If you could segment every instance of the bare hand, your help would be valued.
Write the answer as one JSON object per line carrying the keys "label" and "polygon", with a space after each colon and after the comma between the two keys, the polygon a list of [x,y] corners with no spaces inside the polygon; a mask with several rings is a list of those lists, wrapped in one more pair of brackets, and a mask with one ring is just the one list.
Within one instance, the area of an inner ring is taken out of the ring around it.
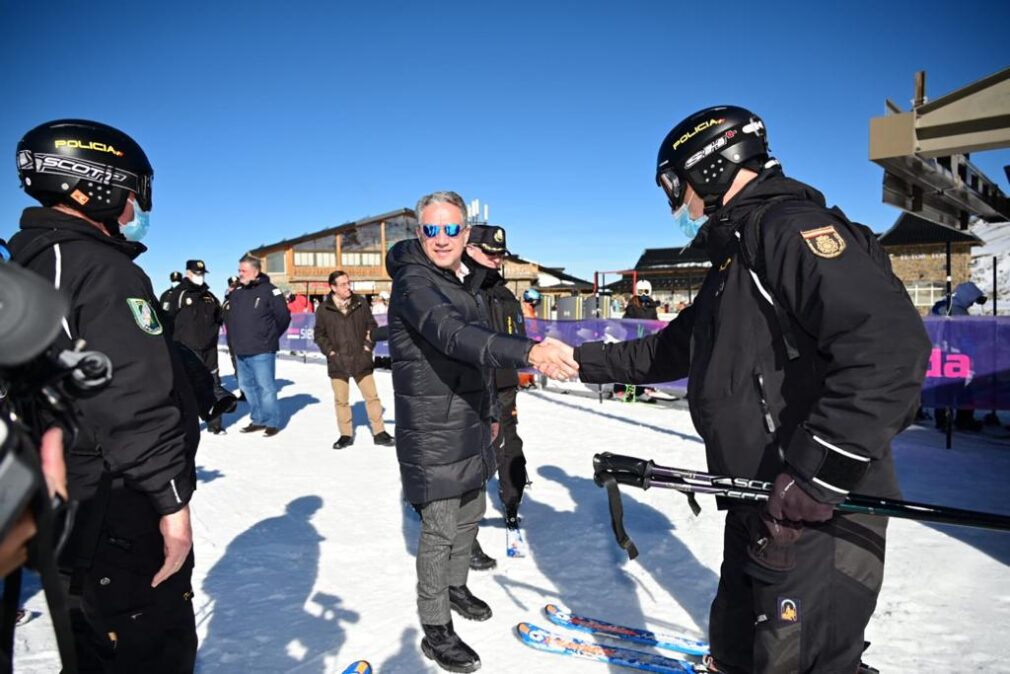
{"label": "bare hand", "polygon": [[491,422],[492,443],[496,440],[500,431],[500,422]]}
{"label": "bare hand", "polygon": [[529,361],[531,365],[550,378],[563,381],[573,378],[577,375],[579,367],[573,356],[574,351],[572,347],[558,340],[548,337],[533,347],[529,354]]}
{"label": "bare hand", "polygon": [[47,485],[50,498],[57,494],[65,501],[68,499],[67,488],[66,467],[64,458],[62,429],[55,427],[46,431],[42,437],[40,447],[41,466]]}
{"label": "bare hand", "polygon": [[[37,534],[36,524],[29,508],[26,507],[6,536],[0,543],[0,578],[4,577],[27,562],[27,542]],[[43,473],[45,477],[50,498],[57,493],[65,500],[67,499],[66,470],[63,453],[62,430],[58,428],[51,428],[43,434],[39,448]]]}
{"label": "bare hand", "polygon": [[30,511],[27,507],[21,514],[6,536],[0,542],[0,577],[5,577],[9,574],[23,565],[27,562],[27,543],[37,532],[35,522]]}
{"label": "bare hand", "polygon": [[192,530],[189,505],[187,505],[182,509],[176,512],[162,517],[159,526],[164,542],[164,550],[165,560],[162,567],[153,578],[151,586],[156,587],[180,570],[185,562],[192,547]]}

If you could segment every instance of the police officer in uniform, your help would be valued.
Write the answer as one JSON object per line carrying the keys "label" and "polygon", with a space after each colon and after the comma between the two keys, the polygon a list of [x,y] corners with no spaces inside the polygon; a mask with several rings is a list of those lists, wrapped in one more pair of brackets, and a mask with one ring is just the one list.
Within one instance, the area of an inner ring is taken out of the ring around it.
{"label": "police officer in uniform", "polygon": [[691,418],[705,443],[709,467],[713,472],[775,483],[768,506],[727,506],[722,573],[710,617],[712,666],[720,672],[857,672],[864,644],[863,633],[875,607],[883,575],[886,518],[833,512],[850,491],[875,496],[900,497],[889,441],[913,420],[930,347],[922,322],[871,230],[849,221],[839,209],[829,209],[816,189],[787,177],[769,154],[763,120],[743,108],[726,106],[704,109],[681,122],[664,139],[658,155],[657,181],[667,195],[676,222],[697,246],[706,249],[713,265],[694,303],[658,334],[618,344],[588,343],[575,350],[582,381],[647,383],[688,377]]}
{"label": "police officer in uniform", "polygon": [[[521,303],[508,287],[501,271],[505,257],[508,253],[505,229],[499,226],[472,225],[463,263],[472,271],[467,281],[469,286],[484,296],[490,316],[491,328],[500,333],[525,337],[526,333]],[[499,494],[505,513],[506,528],[519,529],[518,510],[527,481],[526,460],[523,451],[523,442],[517,431],[517,417],[516,400],[519,384],[517,369],[495,368],[495,382],[500,408],[500,430],[494,441],[499,480]],[[482,570],[493,568],[497,561],[484,553],[476,537],[472,547],[470,565],[471,569]]]}
{"label": "police officer in uniform", "polygon": [[[185,276],[177,286],[166,291],[161,298],[161,309],[166,318],[169,333],[174,340],[193,351],[201,360],[213,376],[215,386],[220,387],[218,364],[218,337],[223,319],[221,304],[205,283],[205,274],[209,273],[203,260],[187,260]],[[215,434],[224,434],[220,415],[208,421],[208,430]]]}
{"label": "police officer in uniform", "polygon": [[149,277],[132,261],[147,249],[138,241],[148,230],[153,170],[142,148],[128,135],[104,124],[81,120],[60,120],[40,125],[27,133],[17,146],[17,168],[24,190],[43,205],[24,210],[19,230],[10,243],[15,260],[48,279],[71,300],[58,347],[66,349],[80,339],[112,359],[112,383],[92,397],[80,399],[81,432],[67,454],[69,496],[82,504],[73,533],[59,564],[69,586],[79,668],[83,672],[192,672],[197,648],[190,582],[193,562],[189,502],[195,487],[195,452],[200,437],[192,391],[164,333]]}

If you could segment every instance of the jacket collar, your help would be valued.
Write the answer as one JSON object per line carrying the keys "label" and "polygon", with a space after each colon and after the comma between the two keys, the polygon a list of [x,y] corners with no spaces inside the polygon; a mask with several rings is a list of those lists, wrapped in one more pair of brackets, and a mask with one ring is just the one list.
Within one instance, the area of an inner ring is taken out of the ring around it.
{"label": "jacket collar", "polygon": [[20,222],[20,228],[31,239],[49,232],[59,232],[58,241],[87,240],[108,246],[126,255],[132,260],[147,250],[143,244],[126,240],[125,238],[111,236],[99,230],[92,224],[80,218],[52,208],[42,207],[29,207],[23,211]]}

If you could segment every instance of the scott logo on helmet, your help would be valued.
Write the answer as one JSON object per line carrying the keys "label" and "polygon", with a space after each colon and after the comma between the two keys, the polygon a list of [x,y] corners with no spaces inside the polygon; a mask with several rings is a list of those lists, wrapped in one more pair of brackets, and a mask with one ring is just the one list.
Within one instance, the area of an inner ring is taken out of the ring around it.
{"label": "scott logo on helmet", "polygon": [[91,150],[101,152],[107,152],[119,157],[125,156],[123,152],[116,150],[113,146],[101,142],[93,141],[88,142],[77,140],[55,140],[55,148],[63,147],[86,150]]}
{"label": "scott logo on helmet", "polygon": [[49,173],[84,178],[93,182],[99,182],[104,184],[123,183],[127,178],[127,174],[104,165],[93,164],[82,160],[69,158],[59,155],[36,155],[36,170],[40,173]]}
{"label": "scott logo on helmet", "polygon": [[676,150],[678,146],[689,140],[701,131],[723,123],[726,118],[714,119],[714,118],[699,124],[691,131],[687,132],[676,141],[673,144],[673,149]]}

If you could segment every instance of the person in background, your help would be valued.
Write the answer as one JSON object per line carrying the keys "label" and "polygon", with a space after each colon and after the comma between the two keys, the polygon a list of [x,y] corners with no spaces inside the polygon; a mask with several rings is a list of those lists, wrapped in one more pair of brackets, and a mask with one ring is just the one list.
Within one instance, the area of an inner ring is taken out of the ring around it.
{"label": "person in background", "polygon": [[295,293],[288,291],[286,295],[286,300],[288,305],[289,313],[291,314],[310,313],[312,310],[308,297],[302,294]]}
{"label": "person in background", "polygon": [[373,315],[386,314],[388,310],[389,293],[382,291],[372,300],[371,310]]}
{"label": "person in background", "polygon": [[[970,311],[976,304],[980,306],[984,305],[988,299],[984,292],[975,284],[971,281],[958,284],[949,300],[945,297],[934,304],[930,313],[936,316],[971,316]],[[958,408],[955,414],[954,426],[957,430],[977,432],[983,430],[984,424],[981,420],[975,418],[973,408]],[[948,410],[944,408],[938,408],[933,411],[936,429],[946,430],[948,420]]]}
{"label": "person in background", "polygon": [[[523,313],[519,300],[509,289],[501,272],[508,252],[505,228],[496,226],[472,225],[463,262],[471,271],[467,279],[468,287],[478,292],[484,299],[489,312],[491,329],[503,334],[526,336]],[[527,481],[526,459],[523,453],[523,442],[517,431],[518,422],[516,400],[519,384],[518,372],[513,368],[499,368],[493,373],[500,407],[500,429],[494,443],[499,479],[499,495],[505,514],[506,529],[517,531],[519,526],[518,510]],[[485,570],[496,566],[496,561],[485,553],[475,536],[471,552],[470,569]]]}
{"label": "person in background", "polygon": [[262,273],[260,259],[248,254],[239,259],[239,285],[230,292],[225,309],[225,322],[231,347],[236,357],[239,384],[251,409],[250,423],[240,431],[244,433],[263,431],[266,438],[280,433],[281,413],[277,400],[276,359],[280,339],[290,325],[291,317],[281,291],[271,283],[268,276]]}
{"label": "person in background", "polygon": [[354,443],[352,411],[349,402],[350,395],[349,380],[353,378],[363,398],[375,445],[393,446],[396,440],[386,432],[382,416],[383,408],[379,399],[374,377],[373,353],[377,324],[364,298],[352,292],[350,278],[346,272],[337,270],[331,273],[327,279],[332,292],[320,306],[316,313],[314,340],[327,359],[328,371],[334,396],[336,415],[340,437],[333,445],[333,449],[342,449]]}
{"label": "person in background", "polygon": [[[168,333],[172,339],[193,351],[205,365],[213,378],[216,387],[220,387],[217,343],[223,319],[221,304],[206,284],[205,276],[209,271],[202,260],[192,259],[186,261],[186,276],[177,286],[166,291],[161,297],[161,308],[166,320]],[[220,415],[208,420],[207,429],[214,434],[225,434]]]}
{"label": "person in background", "polygon": [[623,317],[625,319],[639,319],[658,320],[658,315],[657,310],[658,304],[651,298],[652,286],[650,281],[643,279],[636,282],[636,293],[629,301]]}

